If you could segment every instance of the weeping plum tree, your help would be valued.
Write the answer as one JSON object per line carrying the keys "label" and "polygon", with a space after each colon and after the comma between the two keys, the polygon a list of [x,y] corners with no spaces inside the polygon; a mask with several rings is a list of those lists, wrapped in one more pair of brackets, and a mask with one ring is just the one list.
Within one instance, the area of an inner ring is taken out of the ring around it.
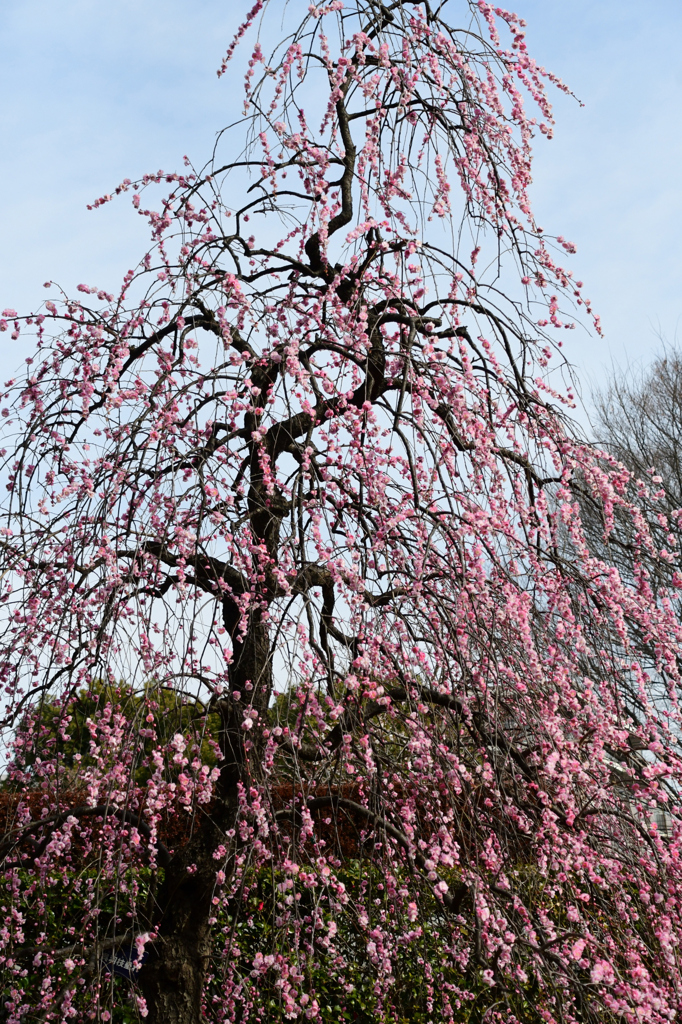
{"label": "weeping plum tree", "polygon": [[[592,312],[562,261],[571,244],[544,236],[529,206],[532,137],[552,132],[547,87],[563,88],[528,56],[520,19],[484,1],[338,0],[320,7],[289,3],[286,19],[303,18],[279,45],[271,44],[279,7],[254,6],[220,70],[232,75],[235,46],[258,34],[246,67],[244,119],[220,136],[211,166],[120,185],[152,227],[152,247],[115,296],[86,284],[26,319],[6,310],[3,327],[37,337],[26,375],[6,386],[5,496],[1,556],[3,711],[10,757],[4,784],[2,968],[5,1021],[149,1020],[157,1024],[280,1020],[632,1022],[673,1020],[682,1005],[679,946],[682,899],[678,656],[682,635],[673,597],[679,576],[653,594],[648,575],[660,557],[622,466],[582,444],[566,416],[573,396],[550,366],[573,315]],[[624,577],[587,547],[571,482],[577,477],[603,510],[606,534],[615,516],[630,521],[635,570]],[[113,955],[140,968],[129,981],[110,972]],[[656,661],[646,671],[636,643],[644,635]]]}

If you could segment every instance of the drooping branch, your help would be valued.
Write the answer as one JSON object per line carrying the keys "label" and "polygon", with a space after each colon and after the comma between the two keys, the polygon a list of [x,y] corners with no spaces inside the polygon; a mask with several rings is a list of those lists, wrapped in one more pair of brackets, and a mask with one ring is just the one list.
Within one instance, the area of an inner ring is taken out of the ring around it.
{"label": "drooping branch", "polygon": [[[99,804],[93,807],[79,806],[29,824],[6,834],[0,846],[0,861],[4,861],[5,868],[19,867],[25,863],[20,859],[16,863],[3,860],[10,852],[26,842],[32,846],[31,855],[33,859],[41,857],[50,842],[52,834],[71,819],[95,818],[100,817],[104,820],[108,817],[117,818],[123,824],[129,824],[136,828],[146,839],[150,840],[154,837],[151,828],[138,814],[127,808],[117,808],[110,804]],[[161,866],[167,866],[170,862],[171,856],[165,844],[157,838],[154,842],[158,855],[158,861]],[[44,830],[48,833],[41,841],[34,840],[33,835]]]}

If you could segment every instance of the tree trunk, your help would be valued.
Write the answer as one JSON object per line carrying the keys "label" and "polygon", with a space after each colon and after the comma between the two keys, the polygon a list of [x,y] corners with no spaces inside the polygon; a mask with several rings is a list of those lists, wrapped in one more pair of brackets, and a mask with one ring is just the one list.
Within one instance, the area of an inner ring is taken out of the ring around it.
{"label": "tree trunk", "polygon": [[176,853],[166,871],[156,902],[157,910],[154,920],[158,930],[149,958],[140,971],[139,984],[147,1004],[149,1024],[202,1024],[202,1000],[212,944],[210,919],[217,871],[224,865],[214,859],[213,853],[222,844],[234,848],[235,840],[227,840],[226,832],[234,828],[238,811],[237,788],[240,781],[247,779],[249,760],[257,764],[258,756],[249,758],[250,746],[259,741],[250,738],[242,728],[244,707],[250,706],[262,715],[268,707],[272,680],[271,656],[267,626],[255,615],[242,642],[235,635],[239,619],[232,605],[225,604],[224,620],[233,636],[233,660],[230,670],[231,687],[241,694],[241,700],[230,696],[218,703],[222,718],[220,742],[223,756],[216,804],[207,815],[197,821],[197,830],[187,846]]}
{"label": "tree trunk", "polygon": [[235,807],[225,807],[220,829],[214,821],[205,819],[188,845],[176,854],[168,868],[157,898],[159,910],[158,933],[148,960],[140,971],[139,983],[147,1004],[149,1024],[198,1024],[202,1019],[201,1006],[207,968],[211,953],[211,928],[209,921],[219,865],[213,857],[213,852],[224,838],[224,832],[236,818]]}

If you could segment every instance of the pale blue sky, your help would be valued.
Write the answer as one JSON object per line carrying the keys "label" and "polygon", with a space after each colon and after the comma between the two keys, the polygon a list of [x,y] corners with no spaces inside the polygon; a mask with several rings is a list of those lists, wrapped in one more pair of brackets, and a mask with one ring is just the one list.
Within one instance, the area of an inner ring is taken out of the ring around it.
{"label": "pale blue sky", "polygon": [[[0,6],[0,134],[0,307],[32,308],[45,297],[41,282],[52,277],[72,290],[81,279],[111,288],[145,250],[147,231],[125,200],[88,213],[85,205],[126,176],[134,178],[149,170],[179,168],[185,152],[199,165],[209,155],[215,131],[228,122],[236,89],[214,72],[247,3],[239,0],[4,0]],[[535,171],[535,206],[544,229],[577,242],[578,254],[571,263],[602,315],[607,338],[603,342],[573,333],[564,348],[585,380],[598,380],[610,362],[647,359],[658,345],[657,332],[672,340],[682,332],[682,192],[680,188],[682,84],[682,0],[516,0],[515,9],[528,20],[528,42],[534,55],[566,81],[585,103],[583,107],[556,95],[557,132],[551,144],[539,139]],[[24,357],[6,335],[0,336],[0,372],[9,373]]]}

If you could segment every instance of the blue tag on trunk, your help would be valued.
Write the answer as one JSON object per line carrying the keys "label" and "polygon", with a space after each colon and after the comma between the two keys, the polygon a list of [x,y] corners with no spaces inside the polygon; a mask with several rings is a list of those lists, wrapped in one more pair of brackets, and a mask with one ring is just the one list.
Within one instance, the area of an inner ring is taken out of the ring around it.
{"label": "blue tag on trunk", "polygon": [[148,954],[145,950],[140,957],[136,945],[117,949],[104,951],[102,955],[102,962],[104,967],[111,972],[130,979],[135,979],[142,965],[146,961]]}

